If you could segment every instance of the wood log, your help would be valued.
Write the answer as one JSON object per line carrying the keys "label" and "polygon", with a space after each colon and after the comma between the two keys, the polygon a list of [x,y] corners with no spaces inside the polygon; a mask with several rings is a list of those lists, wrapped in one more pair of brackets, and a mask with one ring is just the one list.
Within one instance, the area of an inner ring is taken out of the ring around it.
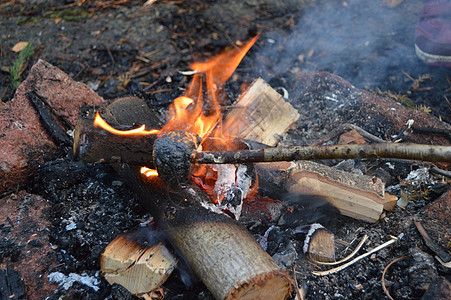
{"label": "wood log", "polygon": [[138,296],[152,291],[162,285],[173,271],[178,261],[161,242],[155,245],[149,246],[143,245],[132,239],[126,233],[118,236],[109,244],[101,255],[100,260],[100,265],[102,273],[106,280],[111,284],[116,283],[122,285],[131,293]]}
{"label": "wood log", "polygon": [[307,253],[312,260],[322,262],[335,262],[335,242],[334,235],[327,230],[322,226],[318,224],[313,224],[305,239],[304,244],[304,252]]}
{"label": "wood log", "polygon": [[282,134],[286,132],[288,128],[298,120],[300,116],[296,109],[293,108],[290,103],[285,101],[282,96],[278,93],[262,79],[258,77],[240,97],[238,101],[234,103],[232,110],[228,112],[224,120],[224,132],[233,137],[254,141],[271,146],[275,146],[279,140]]}
{"label": "wood log", "polygon": [[[75,160],[81,160],[92,163],[119,163],[124,162],[132,164],[148,165],[152,166],[153,162],[152,158],[153,144],[158,135],[138,135],[124,136],[116,135],[94,125],[94,118],[85,117],[78,120],[73,137],[73,155]],[[159,118],[155,116],[154,120],[150,120],[146,114],[149,110],[147,105],[142,99],[135,97],[125,97],[114,100],[115,112],[107,110],[103,112],[106,118],[117,120],[118,129],[126,130],[137,124],[143,124],[152,128],[160,128]],[[130,121],[130,115],[133,115],[133,121]]]}
{"label": "wood log", "polygon": [[385,198],[385,190],[383,182],[378,178],[350,173],[313,162],[307,161],[301,161],[297,162],[263,163],[256,164],[257,171],[259,175],[259,180],[262,185],[266,185],[269,179],[269,184],[275,186],[275,190],[283,189],[291,193],[309,195],[319,195],[333,205],[344,215],[371,223],[378,221],[383,209]]}
{"label": "wood log", "polygon": [[[128,165],[115,165],[116,169],[130,188],[138,193],[141,203],[154,217],[159,227],[168,235],[168,239],[189,264],[194,272],[205,284],[214,296],[218,299],[286,299],[291,291],[291,285],[287,275],[261,247],[244,227],[224,214],[215,213],[208,196],[201,191],[196,185],[187,183],[182,186],[168,186],[158,177],[145,177],[140,173],[138,168]],[[113,102],[107,109],[114,115],[119,115]],[[118,125],[117,118],[106,119],[111,125]],[[147,115],[152,117],[152,111],[148,110]]]}

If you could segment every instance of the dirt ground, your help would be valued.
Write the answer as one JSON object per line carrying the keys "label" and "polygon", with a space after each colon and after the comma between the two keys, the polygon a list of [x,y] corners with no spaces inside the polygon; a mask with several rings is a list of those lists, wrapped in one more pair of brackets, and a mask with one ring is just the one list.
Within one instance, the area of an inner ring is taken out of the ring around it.
{"label": "dirt ground", "polygon": [[[246,1],[156,1],[154,5],[144,7],[145,1],[118,0],[106,1],[1,1],[0,5],[0,103],[10,101],[14,95],[10,68],[20,55],[10,50],[20,41],[33,43],[34,51],[25,61],[20,75],[23,80],[31,67],[38,59],[44,59],[68,74],[74,79],[86,84],[106,99],[133,94],[164,110],[173,99],[182,94],[190,79],[179,72],[189,70],[190,63],[207,58],[225,49],[239,45],[261,32],[261,37],[247,55],[226,87],[231,100],[237,98],[241,83],[262,77],[275,88],[286,88],[294,107],[302,110],[298,79],[313,71],[326,71],[340,76],[358,88],[371,91],[392,99],[408,107],[430,113],[446,123],[451,123],[451,73],[449,69],[424,65],[415,55],[414,46],[415,25],[423,4],[422,0],[402,1],[396,8],[385,5],[388,1],[289,0],[283,1],[250,0]],[[49,235],[58,265],[48,267],[48,272],[85,274],[99,280],[98,291],[84,284],[76,283],[69,290],[56,286],[50,299],[134,299],[119,286],[111,286],[98,274],[100,253],[115,236],[148,219],[132,193],[116,178],[111,168],[103,165],[88,165],[70,160],[70,149],[59,149],[52,160],[39,167],[38,176],[23,189],[42,196],[52,207],[45,216],[52,226]],[[299,250],[296,266],[297,280],[307,291],[306,299],[388,299],[382,288],[381,276],[384,269],[393,259],[407,255],[412,257],[393,265],[388,286],[395,299],[420,299],[425,291],[424,284],[440,277],[450,279],[450,271],[437,263],[412,224],[412,220],[447,189],[446,181],[429,177],[412,184],[413,194],[418,195],[405,210],[399,208],[387,213],[386,220],[374,225],[342,217],[328,227],[339,239],[354,243],[364,232],[370,236],[366,251],[386,241],[388,236],[404,234],[403,241],[356,266],[335,275],[320,277],[311,276],[311,264],[305,262]],[[401,194],[400,182],[414,169],[422,166],[397,162],[395,173],[385,161],[351,167],[382,176],[389,190]],[[167,299],[213,299],[202,283],[188,290],[175,273],[164,286]],[[5,234],[0,245],[1,262],[18,261],[26,255],[20,245],[9,243]],[[323,133],[311,133],[313,125],[290,132],[285,142],[312,143]],[[248,228],[259,239],[271,224],[249,224]],[[372,133],[384,138],[392,134],[382,126]],[[437,230],[449,227],[449,222],[441,220],[432,227]],[[440,244],[450,250],[449,240],[441,240]],[[285,240],[295,239],[291,232],[286,234]],[[305,111],[303,115],[314,115],[316,111]],[[73,223],[78,230],[68,230]],[[322,108],[305,105],[313,110]],[[293,242],[296,249],[302,246]]]}

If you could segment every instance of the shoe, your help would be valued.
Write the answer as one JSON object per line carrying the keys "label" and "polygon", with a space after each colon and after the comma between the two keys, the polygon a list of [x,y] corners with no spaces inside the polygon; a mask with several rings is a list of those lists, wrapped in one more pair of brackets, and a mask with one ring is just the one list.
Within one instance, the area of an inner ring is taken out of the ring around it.
{"label": "shoe", "polygon": [[425,0],[415,32],[415,48],[417,56],[426,64],[451,67],[451,0]]}

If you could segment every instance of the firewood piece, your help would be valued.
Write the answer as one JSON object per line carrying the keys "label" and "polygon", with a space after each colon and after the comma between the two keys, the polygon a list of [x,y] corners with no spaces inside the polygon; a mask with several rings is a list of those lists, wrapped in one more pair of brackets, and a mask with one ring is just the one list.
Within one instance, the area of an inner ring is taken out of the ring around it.
{"label": "firewood piece", "polygon": [[396,206],[398,199],[399,198],[395,195],[392,195],[388,193],[384,193],[384,210],[390,211],[393,210]]}
{"label": "firewood piece", "polygon": [[127,237],[125,234],[118,236],[109,244],[101,255],[100,262],[101,270],[106,280],[111,284],[116,283],[123,286],[134,295],[140,295],[151,291],[161,286],[172,272],[177,264],[177,260],[161,242],[152,246],[144,246]]}
{"label": "firewood piece", "polygon": [[[271,164],[257,164],[257,172],[264,174],[270,172],[273,174],[272,183],[282,186],[291,193],[319,195],[337,208],[341,214],[371,223],[378,221],[383,209],[385,190],[383,182],[378,178],[350,173],[313,162],[307,161],[299,161],[299,162]],[[260,184],[264,185],[267,180],[264,176],[259,177]]]}
{"label": "firewood piece", "polygon": [[158,135],[143,135],[123,136],[113,134],[101,128],[94,126],[94,120],[89,118],[80,118],[77,124],[74,132],[73,151],[74,159],[92,163],[126,163],[138,165],[147,165],[153,166],[152,154],[154,142]]}
{"label": "firewood piece", "polygon": [[275,146],[280,137],[300,116],[298,112],[278,93],[262,79],[258,77],[240,97],[238,101],[234,104],[234,108],[226,115],[224,122],[224,131],[233,137],[251,140],[271,146]]}
{"label": "firewood piece", "polygon": [[334,235],[328,231],[322,226],[318,224],[313,224],[312,227],[306,237],[304,246],[306,251],[313,260],[321,262],[335,262],[335,242]]}
{"label": "firewood piece", "polygon": [[[75,159],[93,163],[126,163],[142,165],[153,165],[152,155],[154,142],[158,135],[143,135],[119,136],[111,133],[101,128],[94,126],[94,120],[90,118],[80,118],[77,123],[74,133],[73,142],[73,154]],[[142,99],[135,97],[126,97],[117,99],[109,105],[110,109],[106,109],[104,112],[106,118],[111,121],[113,126],[119,124],[118,129],[127,129],[136,124],[144,124],[153,128],[159,128],[159,119],[156,113],[153,112]],[[150,119],[148,116],[154,116]]]}
{"label": "firewood piece", "polygon": [[222,215],[215,214],[210,212],[206,214],[198,214],[195,210],[185,209],[183,214],[178,214],[177,221],[170,221],[170,229],[169,233],[171,240],[187,260],[194,271],[202,280],[217,299],[284,299],[288,296],[291,289],[287,276],[277,265],[269,254],[260,246],[246,229],[236,222]]}

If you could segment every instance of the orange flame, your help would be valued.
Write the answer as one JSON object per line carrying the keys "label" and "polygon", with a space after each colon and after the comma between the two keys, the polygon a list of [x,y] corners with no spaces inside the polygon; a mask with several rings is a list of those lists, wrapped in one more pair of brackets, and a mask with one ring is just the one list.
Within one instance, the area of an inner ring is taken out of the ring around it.
{"label": "orange flame", "polygon": [[138,128],[133,129],[124,131],[120,130],[118,130],[110,126],[106,121],[102,119],[99,113],[97,111],[94,121],[94,125],[98,127],[100,127],[109,132],[118,135],[146,135],[157,134],[161,131],[154,129],[147,131],[145,129],[145,125],[143,125]]}
{"label": "orange flame", "polygon": [[154,169],[152,169],[145,167],[141,167],[140,172],[142,174],[147,177],[151,177],[158,176],[158,171]]}
{"label": "orange flame", "polygon": [[[221,111],[218,98],[221,89],[224,84],[231,76],[247,52],[259,38],[257,36],[240,48],[236,47],[218,55],[206,62],[198,63],[193,63],[190,67],[192,70],[197,72],[194,76],[188,89],[184,96],[175,99],[170,108],[170,120],[163,126],[162,131],[183,130],[197,134],[202,138],[210,135],[215,128],[221,128]],[[205,80],[206,86],[206,98],[204,102],[202,81]]]}
{"label": "orange flame", "polygon": [[[222,123],[221,108],[219,102],[223,85],[228,80],[248,51],[254,44],[258,40],[258,35],[241,47],[236,47],[232,48],[227,51],[216,56],[206,62],[200,62],[194,63],[189,67],[196,72],[188,88],[184,95],[175,99],[169,108],[169,120],[161,130],[146,130],[144,125],[135,129],[124,131],[115,129],[106,123],[97,112],[97,114],[93,125],[98,126],[114,134],[121,135],[145,135],[156,134],[178,130],[195,133],[205,140],[206,137],[212,136],[216,138],[214,148],[232,150],[229,145],[227,132],[223,132]],[[218,195],[213,197],[213,192],[217,178],[217,171],[207,165],[199,165],[194,168],[191,179],[209,194],[213,202],[218,202]],[[145,177],[158,176],[157,170],[150,169],[146,167],[142,167],[140,171]],[[256,185],[251,189],[256,190]]]}

